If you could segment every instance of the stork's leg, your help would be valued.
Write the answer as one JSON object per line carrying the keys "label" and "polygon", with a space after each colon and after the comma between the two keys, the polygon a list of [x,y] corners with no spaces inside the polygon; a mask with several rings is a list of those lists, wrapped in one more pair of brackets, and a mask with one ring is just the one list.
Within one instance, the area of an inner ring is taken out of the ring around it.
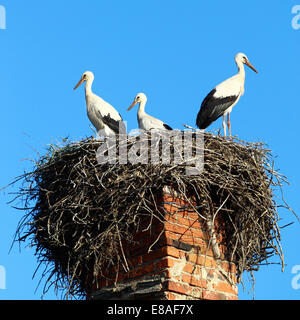
{"label": "stork's leg", "polygon": [[227,116],[223,115],[223,123],[224,137],[226,137],[226,126],[225,117]]}
{"label": "stork's leg", "polygon": [[231,125],[230,118],[230,114],[228,111],[227,118],[227,124],[229,132],[229,138],[233,137],[231,135]]}

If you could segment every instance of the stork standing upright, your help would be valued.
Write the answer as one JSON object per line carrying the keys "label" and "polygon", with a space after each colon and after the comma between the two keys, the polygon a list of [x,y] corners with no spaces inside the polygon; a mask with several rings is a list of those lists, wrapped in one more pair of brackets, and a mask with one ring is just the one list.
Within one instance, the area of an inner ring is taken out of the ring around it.
{"label": "stork standing upright", "polygon": [[137,94],[133,102],[129,108],[126,110],[128,111],[134,107],[135,105],[139,103],[139,108],[137,116],[138,120],[139,128],[143,130],[159,129],[168,130],[172,130],[172,128],[168,125],[162,121],[147,114],[146,114],[145,110],[145,106],[147,101],[147,97],[144,93],[140,93],[138,94]]}
{"label": "stork standing upright", "polygon": [[122,133],[126,133],[126,128],[122,118],[116,109],[108,103],[98,96],[92,92],[92,86],[94,79],[94,74],[89,71],[85,71],[80,80],[73,90],[75,90],[83,83],[85,82],[85,94],[86,98],[87,114],[89,119],[97,131],[102,131],[104,136],[111,136]]}
{"label": "stork standing upright", "polygon": [[242,53],[238,53],[235,57],[235,61],[237,65],[239,70],[237,74],[221,83],[214,88],[206,97],[202,103],[200,110],[197,116],[196,125],[201,129],[205,129],[213,122],[223,115],[223,125],[224,135],[226,138],[226,127],[225,118],[227,114],[227,124],[229,132],[229,136],[231,137],[231,128],[230,115],[232,108],[236,105],[240,98],[244,94],[245,72],[244,64],[251,68],[251,69],[257,73],[257,71],[249,61],[246,55]]}

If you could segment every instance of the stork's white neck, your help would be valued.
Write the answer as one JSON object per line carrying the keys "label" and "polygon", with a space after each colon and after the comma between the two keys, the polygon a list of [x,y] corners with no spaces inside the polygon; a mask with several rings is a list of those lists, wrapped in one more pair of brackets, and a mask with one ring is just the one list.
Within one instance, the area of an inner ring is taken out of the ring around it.
{"label": "stork's white neck", "polygon": [[147,101],[148,100],[144,99],[142,100],[141,100],[138,111],[138,115],[141,116],[145,115],[146,114],[145,111],[145,106]]}
{"label": "stork's white neck", "polygon": [[92,88],[93,80],[91,79],[87,79],[86,83],[85,84],[85,90],[86,96],[88,96],[92,94]]}
{"label": "stork's white neck", "polygon": [[245,78],[245,72],[244,63],[240,61],[238,61],[236,62],[239,70],[239,74]]}
{"label": "stork's white neck", "polygon": [[239,71],[238,70],[238,75],[240,79],[241,87],[241,95],[245,94],[244,93],[245,74],[245,68],[243,62],[239,61],[236,61],[236,63],[238,67]]}

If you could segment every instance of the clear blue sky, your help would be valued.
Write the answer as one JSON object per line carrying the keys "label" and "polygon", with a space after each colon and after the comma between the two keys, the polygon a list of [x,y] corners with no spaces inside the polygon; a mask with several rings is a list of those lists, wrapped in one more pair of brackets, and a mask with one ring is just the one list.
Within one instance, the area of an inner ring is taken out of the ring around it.
{"label": "clear blue sky", "polygon": [[[125,113],[137,92],[144,92],[148,97],[148,112],[162,119],[175,128],[182,128],[182,123],[194,126],[196,116],[203,98],[214,86],[237,72],[233,57],[238,52],[244,52],[259,71],[258,75],[247,68],[245,94],[233,111],[231,116],[233,134],[244,140],[266,142],[277,157],[275,167],[288,177],[290,184],[284,186],[285,199],[296,212],[300,213],[299,128],[300,119],[299,92],[299,74],[300,30],[294,30],[291,25],[292,7],[300,2],[283,0],[269,1],[212,0],[208,1],[190,0],[154,0],[148,1],[124,0],[75,0],[71,1],[45,0],[0,0],[0,4],[6,7],[7,30],[0,30],[0,94],[1,174],[0,185],[4,186],[25,170],[30,170],[32,164],[26,160],[43,153],[48,144],[66,136],[77,139],[93,134],[86,116],[83,87],[74,93],[73,88],[84,71],[91,70],[95,75],[94,91],[117,108],[127,121],[129,130],[137,127],[136,111]],[[6,290],[0,290],[0,299],[41,299],[43,284],[35,291],[39,281],[39,273],[32,281],[32,276],[37,265],[33,248],[23,248],[20,253],[17,246],[8,254],[16,226],[23,213],[13,209],[6,203],[13,197],[7,193],[16,191],[12,188],[0,193],[0,265],[6,269]],[[256,273],[255,299],[300,299],[300,291],[292,288],[292,266],[300,265],[299,242],[300,227],[293,216],[284,210],[280,210],[281,225],[294,221],[294,225],[282,230],[282,244],[287,265],[283,274],[279,265],[269,265]],[[252,295],[246,292],[251,288],[246,284],[245,293],[240,286],[240,299],[252,299]],[[51,289],[44,299],[57,299]],[[219,120],[208,129],[217,129],[222,126]]]}

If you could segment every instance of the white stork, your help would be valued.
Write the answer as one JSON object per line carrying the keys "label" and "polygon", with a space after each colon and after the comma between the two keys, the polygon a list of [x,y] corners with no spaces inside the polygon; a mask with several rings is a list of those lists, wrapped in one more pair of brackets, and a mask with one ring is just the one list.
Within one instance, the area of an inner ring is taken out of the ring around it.
{"label": "white stork", "polygon": [[244,64],[245,64],[258,74],[256,69],[252,65],[249,61],[246,55],[242,53],[238,53],[235,58],[235,61],[237,65],[239,70],[237,74],[221,83],[214,88],[206,97],[202,103],[200,110],[197,116],[196,125],[201,129],[206,129],[209,125],[223,115],[223,125],[224,135],[226,138],[226,129],[225,118],[227,114],[227,124],[229,132],[229,136],[231,137],[231,131],[230,114],[234,105],[236,105],[240,98],[244,93],[245,73]]}
{"label": "white stork", "polygon": [[145,106],[147,101],[147,97],[144,93],[141,93],[137,94],[133,102],[127,111],[128,111],[134,107],[135,105],[139,103],[139,108],[137,116],[138,120],[139,128],[143,130],[159,129],[168,130],[172,130],[172,128],[168,125],[162,121],[147,114],[146,114],[145,110]]}
{"label": "white stork", "polygon": [[115,108],[98,96],[92,92],[92,84],[94,80],[94,74],[89,71],[84,72],[80,80],[73,90],[76,90],[82,83],[86,82],[85,87],[86,104],[87,108],[87,114],[89,119],[97,131],[103,130],[103,135],[107,136],[111,136],[117,134],[126,133],[126,128],[121,116]]}

